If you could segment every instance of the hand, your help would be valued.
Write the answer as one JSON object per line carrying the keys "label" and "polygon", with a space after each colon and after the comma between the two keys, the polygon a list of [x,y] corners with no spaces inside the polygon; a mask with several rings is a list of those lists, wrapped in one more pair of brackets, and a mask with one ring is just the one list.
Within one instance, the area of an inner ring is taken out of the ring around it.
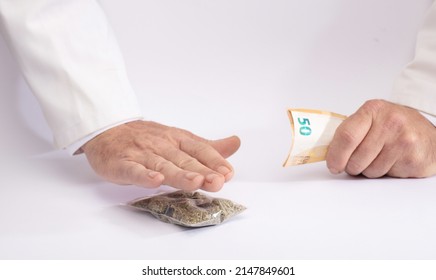
{"label": "hand", "polygon": [[382,100],[371,100],[367,102],[339,126],[330,145],[326,158],[327,166],[331,172],[336,174],[345,171],[351,175],[361,174],[369,178],[375,178],[387,175],[393,177],[428,177],[436,174],[436,128],[416,110]]}
{"label": "hand", "polygon": [[154,122],[142,121],[133,121],[108,130],[86,143],[82,148],[90,164],[96,173],[109,181],[120,184],[132,184],[149,188],[157,187],[163,184],[186,190],[195,190],[200,188],[209,191],[217,191],[221,189],[224,183],[231,179],[234,173],[233,168],[225,159],[237,151],[240,145],[239,137],[234,136],[220,140],[210,141],[197,136],[185,130],[166,126]]}

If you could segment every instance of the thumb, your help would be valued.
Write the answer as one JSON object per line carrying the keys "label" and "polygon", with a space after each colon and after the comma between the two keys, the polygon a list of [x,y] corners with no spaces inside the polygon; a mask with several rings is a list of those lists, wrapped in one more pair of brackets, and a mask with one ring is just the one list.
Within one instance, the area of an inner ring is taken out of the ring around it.
{"label": "thumb", "polygon": [[239,148],[241,144],[241,141],[238,136],[233,136],[222,139],[216,140],[214,140],[209,142],[210,145],[216,150],[225,158],[227,158],[234,154]]}

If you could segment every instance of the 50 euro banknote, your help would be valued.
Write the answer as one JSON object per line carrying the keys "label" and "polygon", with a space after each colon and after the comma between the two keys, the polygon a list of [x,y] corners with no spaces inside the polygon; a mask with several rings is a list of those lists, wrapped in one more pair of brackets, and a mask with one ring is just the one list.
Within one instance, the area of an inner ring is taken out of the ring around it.
{"label": "50 euro banknote", "polygon": [[325,160],[329,144],[332,140],[336,129],[347,117],[343,115],[331,112],[318,110],[306,109],[288,109],[288,116],[290,120],[292,131],[292,142],[290,151],[286,160],[283,165],[284,167],[321,161]]}

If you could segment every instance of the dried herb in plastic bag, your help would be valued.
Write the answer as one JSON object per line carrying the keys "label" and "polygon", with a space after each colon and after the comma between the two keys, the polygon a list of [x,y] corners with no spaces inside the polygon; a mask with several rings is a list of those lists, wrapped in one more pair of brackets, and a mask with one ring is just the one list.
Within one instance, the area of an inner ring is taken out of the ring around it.
{"label": "dried herb in plastic bag", "polygon": [[174,191],[176,192],[165,193],[149,197],[141,198],[135,200],[128,203],[128,205],[140,210],[146,211],[150,213],[160,220],[165,222],[188,227],[201,227],[219,224],[245,210],[246,207],[226,199],[211,197],[200,192]]}

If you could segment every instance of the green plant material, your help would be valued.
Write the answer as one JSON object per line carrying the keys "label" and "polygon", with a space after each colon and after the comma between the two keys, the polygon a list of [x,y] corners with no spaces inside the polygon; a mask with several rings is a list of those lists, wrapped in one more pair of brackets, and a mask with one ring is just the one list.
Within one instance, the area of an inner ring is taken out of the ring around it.
{"label": "green plant material", "polygon": [[230,200],[221,198],[214,198],[198,192],[174,191],[176,192],[165,193],[158,195],[137,199],[128,203],[128,205],[140,210],[148,212],[155,216],[158,220],[187,227],[201,227],[219,224],[238,214],[247,208]]}

